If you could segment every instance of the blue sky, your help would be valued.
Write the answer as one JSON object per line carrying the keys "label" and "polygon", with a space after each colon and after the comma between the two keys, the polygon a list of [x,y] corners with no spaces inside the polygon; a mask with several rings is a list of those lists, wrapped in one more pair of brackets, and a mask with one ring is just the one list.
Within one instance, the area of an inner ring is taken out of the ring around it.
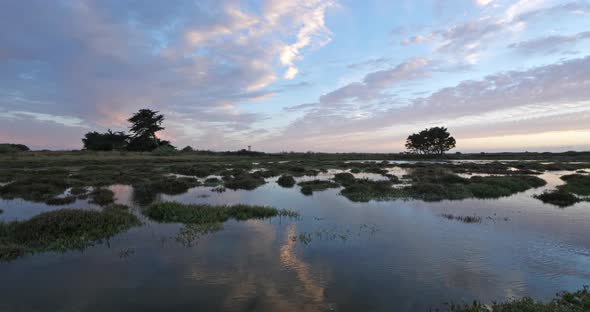
{"label": "blue sky", "polygon": [[81,147],[82,134],[92,130],[126,130],[126,118],[142,107],[161,111],[166,117],[164,136],[180,147],[190,145],[199,149],[232,150],[252,145],[254,149],[268,151],[314,151],[401,152],[406,135],[430,126],[447,126],[457,139],[459,151],[554,151],[590,149],[590,1],[519,0],[341,1],[302,0],[298,1],[154,1],[132,0],[70,1],[26,1],[10,0],[0,3],[0,141],[24,143],[34,148],[68,149]]}

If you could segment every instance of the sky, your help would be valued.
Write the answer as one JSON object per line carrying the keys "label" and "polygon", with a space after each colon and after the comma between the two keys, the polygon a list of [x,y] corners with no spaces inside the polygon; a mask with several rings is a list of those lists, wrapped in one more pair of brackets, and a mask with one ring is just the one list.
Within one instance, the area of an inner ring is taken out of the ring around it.
{"label": "sky", "polygon": [[457,152],[590,150],[590,1],[518,0],[363,0],[271,0],[249,1],[219,0],[4,0],[0,2],[0,142],[23,143],[35,149],[80,149],[82,136],[89,131],[128,130],[126,119],[139,109],[149,108],[165,114],[164,130],[158,135],[180,148],[189,145],[196,149],[233,150],[249,147],[258,151],[401,152],[407,135],[432,126],[446,126],[457,141]]}

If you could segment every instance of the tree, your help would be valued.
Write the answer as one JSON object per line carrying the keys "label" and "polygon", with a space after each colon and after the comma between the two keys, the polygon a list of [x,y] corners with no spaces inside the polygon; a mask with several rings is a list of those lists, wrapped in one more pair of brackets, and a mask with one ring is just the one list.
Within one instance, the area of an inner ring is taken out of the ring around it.
{"label": "tree", "polygon": [[109,129],[106,133],[99,133],[95,131],[87,133],[82,140],[84,145],[84,149],[89,150],[100,151],[104,151],[121,150],[125,149],[128,143],[128,136],[123,132],[114,132]]}
{"label": "tree", "polygon": [[434,128],[429,128],[408,136],[405,147],[411,152],[426,155],[442,155],[456,146],[456,140],[453,138],[445,127],[432,127]]}
{"label": "tree", "polygon": [[130,128],[131,135],[128,147],[129,150],[142,151],[152,151],[162,144],[169,144],[169,142],[159,140],[156,135],[157,132],[164,129],[161,125],[165,117],[157,111],[153,111],[149,109],[141,109],[130,118],[127,120],[132,124]]}
{"label": "tree", "polygon": [[0,150],[2,150],[4,152],[17,152],[30,151],[29,147],[25,145],[21,144],[5,143],[0,143]]}

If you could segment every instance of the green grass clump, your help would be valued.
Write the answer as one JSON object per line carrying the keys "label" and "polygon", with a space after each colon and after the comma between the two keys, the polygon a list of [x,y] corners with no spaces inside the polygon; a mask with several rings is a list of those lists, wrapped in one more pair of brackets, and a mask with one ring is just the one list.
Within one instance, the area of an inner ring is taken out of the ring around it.
{"label": "green grass clump", "polygon": [[115,198],[114,197],[114,193],[112,190],[103,188],[98,188],[94,190],[89,194],[90,198],[90,203],[96,204],[101,206],[105,206],[114,203]]}
{"label": "green grass clump", "polygon": [[46,200],[45,203],[48,205],[55,205],[53,206],[65,205],[70,204],[75,202],[77,198],[76,196],[68,196],[64,197],[57,197]]}
{"label": "green grass clump", "polygon": [[347,185],[341,194],[353,201],[364,202],[371,200],[388,200],[400,198],[405,199],[418,199],[426,201],[457,200],[469,198],[497,198],[514,194],[535,187],[546,185],[545,181],[535,176],[492,176],[482,177],[478,176],[466,179],[437,168],[428,168],[428,170],[419,170],[408,177],[413,180],[411,185],[396,189],[392,187],[394,181],[372,181],[365,179],[356,179],[354,183]]}
{"label": "green grass clump", "polygon": [[371,200],[385,200],[399,198],[399,190],[393,189],[391,181],[375,181],[367,179],[356,179],[354,183],[346,186],[341,192],[341,194],[352,201],[359,202],[367,202]]}
{"label": "green grass clump", "polygon": [[8,199],[21,198],[27,200],[38,202],[41,202],[63,194],[69,186],[66,177],[62,174],[57,174],[54,176],[46,175],[39,173],[39,176],[35,176],[35,173],[31,173],[31,176],[26,176],[16,180],[9,184],[0,187],[0,197]]}
{"label": "green grass clump", "polygon": [[163,176],[158,178],[157,178],[140,182],[133,185],[134,189],[138,190],[141,194],[158,194],[177,195],[182,194],[186,192],[191,188],[202,185],[196,178],[184,177],[177,178],[172,176]]}
{"label": "green grass clump", "polygon": [[590,196],[590,175],[574,174],[569,175],[565,175],[560,178],[567,183],[564,185],[560,187],[565,191],[584,196]]}
{"label": "green grass clump", "polygon": [[88,193],[88,189],[85,187],[77,186],[70,188],[70,194],[76,196],[80,196],[84,195]]}
{"label": "green grass clump", "polygon": [[326,190],[330,188],[337,188],[341,186],[337,183],[331,181],[321,180],[313,180],[311,181],[307,181],[298,183],[298,184],[301,188],[301,192],[305,195],[310,195],[317,191],[322,191]]}
{"label": "green grass clump", "polygon": [[204,185],[210,187],[218,186],[219,185],[223,184],[223,181],[217,178],[211,177],[213,178],[208,178],[204,181]]}
{"label": "green grass clump", "polygon": [[350,173],[345,172],[343,173],[339,173],[335,174],[334,179],[334,181],[344,186],[350,185],[354,183],[356,179],[354,175]]}
{"label": "green grass clump", "polygon": [[247,173],[240,173],[230,176],[224,176],[224,186],[229,189],[235,190],[239,189],[248,190],[253,190],[266,183],[264,178]]}
{"label": "green grass clump", "polygon": [[0,223],[0,260],[7,261],[28,254],[47,251],[65,251],[75,249],[82,249],[92,245],[100,240],[105,239],[141,223],[135,215],[131,214],[120,206],[108,206],[101,211],[74,209],[63,209],[42,213],[26,221],[16,221],[9,223]]}
{"label": "green grass clump", "polygon": [[464,312],[487,312],[491,311],[496,312],[577,312],[590,311],[590,292],[586,286],[580,290],[573,292],[559,292],[552,301],[544,303],[533,299],[529,297],[525,297],[520,299],[513,299],[505,302],[486,305],[476,302],[469,305],[450,305],[445,311]]}
{"label": "green grass clump", "polygon": [[571,193],[566,191],[562,189],[559,189],[550,191],[545,191],[540,194],[534,195],[534,197],[542,201],[542,202],[552,204],[561,207],[565,207],[573,205],[581,201],[580,199]]}
{"label": "green grass clump", "polygon": [[273,207],[261,206],[240,205],[226,206],[228,205],[218,206],[213,206],[205,204],[183,204],[176,202],[162,202],[153,204],[146,209],[145,213],[149,218],[160,222],[173,223],[194,223],[198,224],[207,223],[218,223],[227,221],[229,219],[243,220],[268,218],[278,216],[287,216],[291,217],[298,216],[296,212],[285,210],[279,210]]}
{"label": "green grass clump", "polygon": [[420,183],[415,183],[408,187],[403,188],[399,194],[404,198],[411,199],[420,199],[426,201],[457,200],[475,196],[470,192],[466,185],[461,183],[453,184]]}
{"label": "green grass clump", "polygon": [[292,176],[288,175],[281,175],[277,181],[277,185],[278,183],[281,187],[290,188],[294,186],[296,182],[294,178]]}

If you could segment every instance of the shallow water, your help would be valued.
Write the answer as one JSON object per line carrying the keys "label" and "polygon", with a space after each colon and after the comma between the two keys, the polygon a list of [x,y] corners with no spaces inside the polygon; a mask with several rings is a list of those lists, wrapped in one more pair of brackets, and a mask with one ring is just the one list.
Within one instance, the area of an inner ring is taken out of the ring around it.
{"label": "shallow water", "polygon": [[[575,290],[590,282],[590,203],[586,202],[562,209],[541,202],[531,196],[562,183],[559,177],[572,172],[548,172],[540,176],[548,182],[547,186],[496,200],[469,200],[428,203],[421,201],[398,201],[353,203],[332,189],[304,197],[297,186],[291,189],[280,188],[273,180],[254,191],[228,191],[217,193],[206,187],[197,187],[184,194],[174,196],[160,195],[156,199],[195,203],[268,205],[300,212],[300,219],[283,218],[225,223],[222,230],[208,235],[190,237],[185,226],[176,224],[159,224],[143,218],[144,225],[111,238],[107,243],[97,245],[80,252],[38,254],[0,265],[0,311],[134,311],[184,310],[273,311],[425,311],[449,301],[496,300],[527,295],[548,300],[559,290]],[[25,219],[47,210],[63,208],[18,200],[0,200],[1,220]],[[117,185],[110,187],[115,191],[118,202],[130,205],[140,215],[141,207],[135,204],[131,186]],[[481,216],[482,223],[468,224],[442,218],[443,213]],[[83,200],[65,207],[97,208]],[[329,178],[332,171],[319,178]],[[403,170],[394,171],[398,176]]]}

